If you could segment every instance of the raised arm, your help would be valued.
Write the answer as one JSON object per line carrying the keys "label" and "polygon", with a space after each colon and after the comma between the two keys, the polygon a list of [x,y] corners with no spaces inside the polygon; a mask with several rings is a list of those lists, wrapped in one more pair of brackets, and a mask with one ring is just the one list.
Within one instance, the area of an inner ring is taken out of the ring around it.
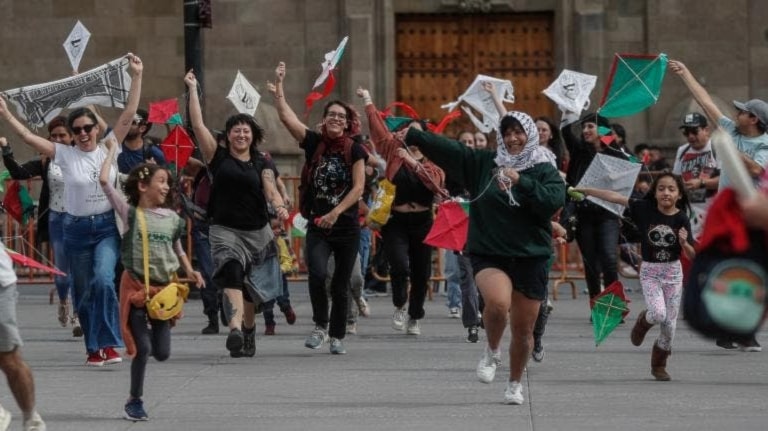
{"label": "raised arm", "polygon": [[203,119],[201,106],[198,91],[198,84],[193,70],[189,70],[185,76],[184,81],[187,86],[188,91],[189,111],[190,121],[201,152],[205,163],[210,162],[217,148],[217,144],[215,139],[205,125]]}
{"label": "raised arm", "polygon": [[378,110],[373,103],[369,91],[359,86],[356,92],[357,96],[362,98],[364,102],[366,115],[368,120],[371,139],[377,152],[389,163],[395,155],[397,148],[404,148],[403,144],[394,138],[393,134],[388,129]]}
{"label": "raised arm", "polygon": [[307,126],[300,121],[298,117],[288,104],[285,98],[284,93],[283,82],[285,77],[286,69],[284,62],[279,62],[276,71],[276,81],[274,84],[267,82],[268,89],[273,95],[280,120],[290,133],[297,141],[302,142],[306,136]]}
{"label": "raised arm", "polygon": [[717,124],[718,121],[723,115],[707,91],[694,77],[688,69],[682,62],[675,60],[670,60],[668,64],[669,68],[682,79],[685,85],[687,86],[693,97],[702,108],[713,123]]}
{"label": "raised arm", "polygon": [[505,116],[507,112],[506,108],[494,90],[495,90],[494,84],[489,81],[484,81],[482,84],[482,88],[489,93],[500,116],[503,117]]}
{"label": "raised arm", "polygon": [[31,132],[28,128],[15,118],[8,108],[6,100],[0,95],[0,117],[4,118],[16,134],[27,144],[43,155],[53,158],[55,154],[55,144]]}
{"label": "raised arm", "polygon": [[103,188],[106,185],[110,185],[110,172],[113,165],[118,144],[114,137],[110,136],[105,142],[106,147],[108,151],[105,159],[102,164],[99,177],[99,181]]}
{"label": "raised arm", "polygon": [[128,100],[124,109],[113,128],[113,132],[118,142],[122,142],[125,138],[130,130],[134,117],[136,113],[141,95],[141,91],[143,68],[143,64],[140,58],[130,52],[127,56],[129,60],[129,68],[132,78]]}
{"label": "raised arm", "polygon": [[2,155],[3,161],[12,178],[16,180],[20,180],[32,178],[38,176],[42,176],[43,172],[43,162],[40,158],[31,160],[20,165],[15,159],[11,148],[6,138],[4,137],[0,137],[0,148],[2,148]]}
{"label": "raised arm", "polygon": [[610,202],[622,205],[626,207],[629,205],[629,199],[621,194],[615,191],[583,187],[585,188],[575,188],[575,190],[580,192],[588,196],[593,196],[600,199]]}

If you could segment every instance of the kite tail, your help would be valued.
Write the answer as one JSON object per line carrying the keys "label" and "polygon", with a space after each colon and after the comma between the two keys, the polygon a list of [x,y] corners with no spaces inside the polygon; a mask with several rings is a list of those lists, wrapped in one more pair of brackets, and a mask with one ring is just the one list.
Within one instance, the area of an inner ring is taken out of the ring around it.
{"label": "kite tail", "polygon": [[461,116],[461,111],[453,111],[442,118],[442,120],[436,125],[428,124],[428,129],[433,133],[438,134],[442,133],[449,123]]}

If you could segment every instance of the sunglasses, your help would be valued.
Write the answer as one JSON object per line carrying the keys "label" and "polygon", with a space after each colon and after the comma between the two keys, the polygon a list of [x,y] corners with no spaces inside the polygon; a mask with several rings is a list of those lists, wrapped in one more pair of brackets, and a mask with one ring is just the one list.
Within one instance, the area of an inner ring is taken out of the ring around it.
{"label": "sunglasses", "polygon": [[683,136],[694,135],[698,135],[700,129],[698,128],[686,128],[682,130],[682,132]]}
{"label": "sunglasses", "polygon": [[72,131],[74,135],[80,135],[82,131],[85,131],[86,133],[90,133],[96,125],[97,124],[89,124],[81,127],[72,127]]}

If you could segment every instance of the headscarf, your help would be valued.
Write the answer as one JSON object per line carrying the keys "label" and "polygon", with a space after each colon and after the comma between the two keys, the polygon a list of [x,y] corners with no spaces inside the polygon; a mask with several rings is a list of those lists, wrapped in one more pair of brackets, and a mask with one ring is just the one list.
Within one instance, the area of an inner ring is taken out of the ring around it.
{"label": "headscarf", "polygon": [[509,153],[503,141],[503,136],[500,124],[497,135],[497,153],[494,160],[497,165],[501,167],[510,167],[519,171],[527,169],[539,163],[549,163],[557,169],[555,156],[550,150],[540,145],[538,131],[534,121],[530,116],[522,112],[516,111],[510,111],[505,116],[512,116],[522,125],[527,137],[527,143],[521,152],[517,155],[513,155]]}

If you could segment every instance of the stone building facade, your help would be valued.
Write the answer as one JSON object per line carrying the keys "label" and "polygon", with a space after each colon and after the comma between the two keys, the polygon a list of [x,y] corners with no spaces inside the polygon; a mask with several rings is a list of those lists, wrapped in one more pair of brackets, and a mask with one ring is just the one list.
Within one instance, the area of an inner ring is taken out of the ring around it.
{"label": "stone building facade", "polygon": [[[663,53],[684,61],[721,104],[725,112],[732,112],[731,99],[768,98],[768,12],[759,0],[287,0],[212,0],[213,28],[203,30],[203,62],[206,97],[205,114],[208,126],[220,128],[235,109],[224,99],[239,69],[263,94],[256,117],[267,129],[265,148],[274,154],[284,174],[296,174],[302,161],[298,147],[280,125],[264,84],[272,77],[278,60],[287,62],[287,99],[297,112],[303,113],[304,98],[318,73],[322,56],[348,34],[351,39],[336,75],[338,83],[332,97],[353,101],[357,85],[369,86],[376,100],[383,103],[408,96],[398,92],[397,23],[402,16],[475,15],[481,23],[484,16],[542,13],[551,16],[552,50],[548,54],[554,74],[565,68],[598,75],[598,84],[593,94],[592,107],[599,101],[614,52]],[[183,0],[0,0],[0,89],[51,81],[71,74],[61,43],[79,18],[92,34],[81,68],[85,71],[130,51],[141,55],[146,66],[142,103],[183,95],[184,53]],[[683,141],[676,128],[683,113],[696,107],[679,79],[668,74],[658,104],[633,117],[616,119],[627,127],[630,146],[644,141],[672,149]],[[307,124],[318,123],[321,105],[308,118]],[[106,110],[105,115],[113,119],[115,114]],[[3,123],[0,133],[9,133]]]}

